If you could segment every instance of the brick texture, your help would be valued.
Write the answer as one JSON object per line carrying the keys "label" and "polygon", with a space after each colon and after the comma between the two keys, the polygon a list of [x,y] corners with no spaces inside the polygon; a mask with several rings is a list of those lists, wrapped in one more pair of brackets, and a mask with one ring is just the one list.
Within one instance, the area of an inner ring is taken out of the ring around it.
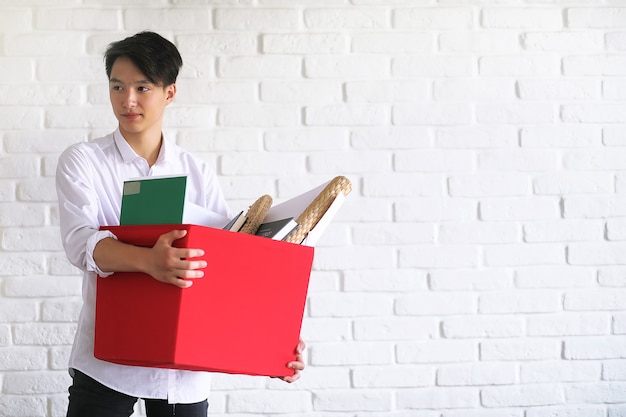
{"label": "brick texture", "polygon": [[[186,62],[178,82],[179,93],[165,120],[167,135],[214,165],[233,210],[245,209],[262,193],[286,199],[337,175],[348,175],[355,188],[317,248],[303,328],[308,368],[299,382],[291,386],[270,378],[216,374],[210,398],[210,416],[380,417],[626,417],[626,31],[626,2],[619,0],[235,0],[60,0],[56,1],[0,0],[0,407],[1,417],[64,417],[69,379],[66,369],[80,305],[80,274],[64,258],[58,231],[54,171],[59,153],[72,143],[94,138],[114,130],[101,54],[109,42],[144,29],[156,30],[176,43]],[[146,415],[140,402],[134,416]]]}

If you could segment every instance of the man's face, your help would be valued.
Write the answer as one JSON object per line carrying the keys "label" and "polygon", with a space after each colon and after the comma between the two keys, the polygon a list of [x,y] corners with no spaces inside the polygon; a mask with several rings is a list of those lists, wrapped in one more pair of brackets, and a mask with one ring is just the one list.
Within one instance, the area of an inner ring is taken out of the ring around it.
{"label": "man's face", "polygon": [[170,104],[176,92],[176,85],[162,86],[151,83],[142,72],[127,57],[119,57],[112,66],[109,84],[110,100],[115,116],[119,122],[120,129],[127,139],[141,139],[145,134],[161,136],[163,114],[166,106]]}

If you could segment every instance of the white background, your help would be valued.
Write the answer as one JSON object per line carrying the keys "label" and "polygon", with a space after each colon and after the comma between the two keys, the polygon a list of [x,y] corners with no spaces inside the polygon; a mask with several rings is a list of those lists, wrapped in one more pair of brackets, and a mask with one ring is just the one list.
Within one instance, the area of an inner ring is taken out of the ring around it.
{"label": "white background", "polygon": [[54,174],[58,153],[72,143],[91,139],[114,130],[102,57],[106,44],[145,29],[156,30],[177,44],[185,60],[176,100],[166,119],[166,134],[214,165],[233,210],[244,209],[263,193],[280,202],[341,174],[350,177],[355,189],[318,247],[304,323],[308,368],[300,382],[291,386],[269,378],[217,375],[210,398],[212,414],[233,416],[394,417],[626,417],[626,101],[626,0],[199,0],[0,0],[0,416],[64,416],[69,382],[66,366],[80,304],[80,275],[66,261],[60,244]]}

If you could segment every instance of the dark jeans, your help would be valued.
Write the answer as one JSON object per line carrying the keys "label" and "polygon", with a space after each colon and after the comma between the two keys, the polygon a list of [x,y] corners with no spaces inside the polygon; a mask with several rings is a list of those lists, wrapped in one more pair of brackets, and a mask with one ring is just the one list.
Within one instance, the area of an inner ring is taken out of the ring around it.
{"label": "dark jeans", "polygon": [[[78,370],[74,370],[73,382],[69,389],[69,402],[67,417],[128,417],[132,415],[134,406],[138,398],[122,394],[101,384]],[[147,417],[207,417],[208,405],[207,400],[198,403],[188,404],[168,404],[166,400],[145,399],[146,413]]]}

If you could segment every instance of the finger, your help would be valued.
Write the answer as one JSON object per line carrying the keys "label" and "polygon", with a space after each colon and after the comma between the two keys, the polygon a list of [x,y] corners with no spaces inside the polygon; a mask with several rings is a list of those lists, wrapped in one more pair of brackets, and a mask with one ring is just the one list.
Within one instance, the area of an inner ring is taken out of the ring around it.
{"label": "finger", "polygon": [[173,263],[169,270],[170,271],[178,271],[176,272],[191,270],[199,270],[203,269],[207,267],[207,262],[203,260],[193,261],[182,260]]}
{"label": "finger", "polygon": [[183,237],[187,234],[187,230],[181,229],[183,230],[173,230],[167,233],[163,234],[160,238],[164,240],[170,247],[174,240],[175,241]]}
{"label": "finger", "polygon": [[292,367],[290,365],[298,363],[304,365],[304,359],[302,354],[298,353],[296,356],[295,360],[289,363],[288,366],[288,367]]}
{"label": "finger", "polygon": [[207,262],[203,260],[199,260],[201,261],[190,261],[186,262],[185,267],[186,268],[184,269],[193,270],[203,269],[207,267]]}
{"label": "finger", "polygon": [[295,374],[294,376],[288,377],[282,377],[281,380],[288,383],[292,383],[298,380],[299,378],[299,376],[296,377]]}
{"label": "finger", "polygon": [[299,371],[297,371],[293,374],[295,375],[282,377],[280,379],[288,383],[292,383],[296,381],[300,378],[300,374]]}
{"label": "finger", "polygon": [[196,258],[204,255],[205,254],[204,250],[200,249],[192,248],[194,249],[180,249],[177,253],[178,257],[182,259],[187,259]]}
{"label": "finger", "polygon": [[193,283],[192,281],[188,281],[177,277],[174,277],[166,281],[166,283],[176,286],[182,289],[185,289],[190,287],[194,284]]}
{"label": "finger", "polygon": [[177,270],[176,274],[176,278],[183,279],[190,279],[201,278],[204,276],[204,272],[200,270]]}
{"label": "finger", "polygon": [[200,278],[204,275],[202,271],[196,271],[178,270],[172,267],[169,271],[169,277],[164,278],[163,282],[176,286],[180,288],[188,288],[192,286],[193,282],[187,279],[194,278]]}
{"label": "finger", "polygon": [[176,277],[183,278],[200,278],[204,276],[204,272],[202,269],[206,268],[207,264],[206,261],[181,261],[179,266],[173,267],[169,269],[170,272],[174,272]]}
{"label": "finger", "polygon": [[298,361],[293,361],[289,363],[288,363],[287,367],[291,369],[293,369],[297,372],[305,369],[305,365],[304,362],[297,360]]}
{"label": "finger", "polygon": [[296,348],[296,354],[301,354],[306,349],[306,345],[304,341],[301,339],[299,339],[299,342]]}

